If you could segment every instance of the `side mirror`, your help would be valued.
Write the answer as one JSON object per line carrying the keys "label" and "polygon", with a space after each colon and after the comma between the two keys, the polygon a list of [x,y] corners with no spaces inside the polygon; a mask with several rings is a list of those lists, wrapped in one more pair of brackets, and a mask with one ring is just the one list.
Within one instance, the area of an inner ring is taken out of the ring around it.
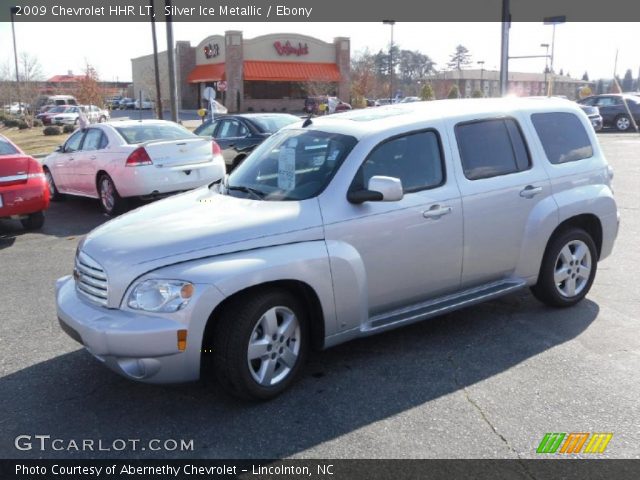
{"label": "side mirror", "polygon": [[373,176],[369,181],[367,190],[349,191],[347,197],[348,201],[352,203],[358,204],[370,201],[384,201],[389,202],[402,200],[403,196],[403,189],[401,181],[399,178],[383,176]]}
{"label": "side mirror", "polygon": [[63,152],[64,150],[64,145],[60,145],[56,148],[55,152]]}

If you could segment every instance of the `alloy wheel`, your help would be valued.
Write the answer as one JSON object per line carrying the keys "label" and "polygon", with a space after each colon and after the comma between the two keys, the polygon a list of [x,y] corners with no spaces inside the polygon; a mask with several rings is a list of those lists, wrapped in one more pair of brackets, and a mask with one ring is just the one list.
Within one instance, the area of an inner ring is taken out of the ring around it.
{"label": "alloy wheel", "polygon": [[554,281],[559,294],[566,298],[571,298],[580,294],[588,284],[592,266],[592,260],[590,251],[587,244],[580,240],[572,240],[565,245],[560,252],[556,260],[554,274]]}
{"label": "alloy wheel", "polygon": [[283,306],[275,306],[266,311],[257,321],[251,334],[247,350],[247,361],[251,375],[258,384],[265,386],[273,386],[283,381],[296,365],[300,354],[301,342],[301,330],[299,320],[292,310]]}

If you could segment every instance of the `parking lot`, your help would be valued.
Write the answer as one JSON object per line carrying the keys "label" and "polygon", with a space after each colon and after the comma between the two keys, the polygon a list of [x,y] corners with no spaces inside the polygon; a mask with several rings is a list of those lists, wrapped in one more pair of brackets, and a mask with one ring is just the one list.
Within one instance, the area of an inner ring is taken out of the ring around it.
{"label": "parking lot", "polygon": [[[0,221],[0,432],[0,458],[280,458],[531,458],[546,432],[613,432],[605,457],[640,458],[640,382],[640,298],[637,293],[640,282],[640,135],[605,133],[598,136],[615,173],[614,188],[623,221],[613,255],[600,264],[594,287],[585,301],[568,311],[546,308],[525,291],[415,325],[313,354],[300,383],[269,403],[245,403],[224,395],[213,383],[163,387],[133,383],[106,369],[59,329],[55,311],[54,280],[71,272],[74,252],[80,237],[107,220],[94,200],[74,198],[51,206],[42,232],[24,233],[18,221]],[[160,439],[193,440],[193,451],[132,451],[16,450],[13,439],[20,435],[48,435],[65,441],[91,439],[111,444],[114,439]]]}

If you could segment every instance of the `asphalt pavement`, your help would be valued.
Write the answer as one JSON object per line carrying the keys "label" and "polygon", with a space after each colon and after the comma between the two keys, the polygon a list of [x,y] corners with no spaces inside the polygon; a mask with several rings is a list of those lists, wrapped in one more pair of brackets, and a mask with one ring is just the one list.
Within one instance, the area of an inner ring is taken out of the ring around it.
{"label": "asphalt pavement", "polygon": [[[593,288],[586,300],[572,309],[556,310],[541,305],[526,291],[414,325],[313,354],[300,382],[282,396],[268,403],[245,403],[224,395],[214,383],[173,386],[152,386],[131,382],[109,371],[60,330],[55,313],[54,280],[71,272],[74,252],[80,237],[105,221],[96,201],[76,198],[52,205],[42,232],[24,233],[17,221],[0,221],[0,458],[362,458],[532,458],[545,432],[609,432],[614,433],[605,453],[597,457],[640,458],[640,381],[640,299],[637,292],[640,281],[640,156],[640,135],[599,134],[604,151],[615,170],[614,188],[623,221],[613,255],[601,263]],[[75,451],[68,442],[88,440],[102,441],[106,449],[118,439],[140,439],[142,447],[134,451]],[[21,435],[46,435],[63,440],[60,451],[45,449],[16,450],[15,438]],[[152,451],[142,446],[152,439],[193,440],[193,451]]]}

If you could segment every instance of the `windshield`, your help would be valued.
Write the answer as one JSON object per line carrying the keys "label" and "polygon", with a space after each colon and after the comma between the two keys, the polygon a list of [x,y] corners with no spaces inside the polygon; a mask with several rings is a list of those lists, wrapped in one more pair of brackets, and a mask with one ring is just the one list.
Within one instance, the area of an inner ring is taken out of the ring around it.
{"label": "windshield", "polygon": [[154,140],[177,140],[196,137],[192,132],[179,125],[171,123],[161,124],[163,123],[142,123],[140,124],[118,127],[115,128],[128,144],[136,144]]}
{"label": "windshield", "polygon": [[292,115],[281,115],[275,116],[269,116],[253,117],[252,120],[265,132],[274,133],[276,132],[285,126],[300,121],[300,118]]}
{"label": "windshield", "polygon": [[259,197],[264,200],[304,200],[318,195],[326,186],[357,142],[354,137],[333,133],[310,130],[288,129],[275,134],[262,143],[229,177],[227,186],[230,194],[240,190],[245,195],[250,191],[250,196]]}

